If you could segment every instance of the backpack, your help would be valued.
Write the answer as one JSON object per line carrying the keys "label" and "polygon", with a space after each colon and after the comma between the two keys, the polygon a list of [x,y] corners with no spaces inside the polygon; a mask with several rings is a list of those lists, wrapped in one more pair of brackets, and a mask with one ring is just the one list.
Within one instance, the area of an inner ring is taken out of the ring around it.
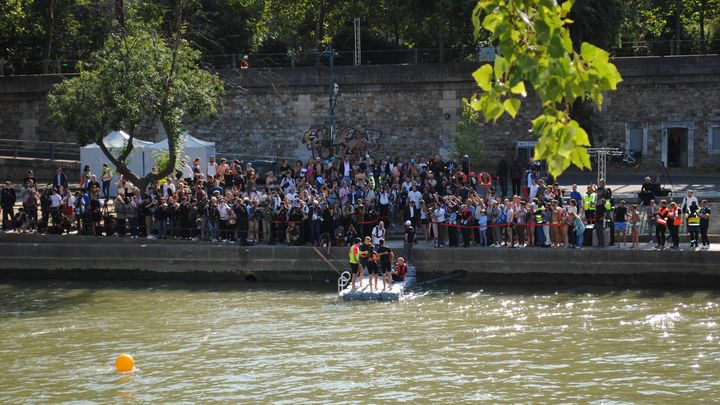
{"label": "backpack", "polygon": [[506,224],[507,222],[507,210],[501,210],[501,213],[499,217],[496,222],[498,224]]}

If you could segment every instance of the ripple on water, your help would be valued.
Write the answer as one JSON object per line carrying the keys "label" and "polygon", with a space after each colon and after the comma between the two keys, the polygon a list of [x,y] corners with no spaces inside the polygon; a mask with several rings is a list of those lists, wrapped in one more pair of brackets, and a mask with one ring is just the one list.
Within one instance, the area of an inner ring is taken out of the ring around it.
{"label": "ripple on water", "polygon": [[[0,396],[10,402],[239,402],[297,403],[302,402],[457,402],[461,401],[606,403],[686,401],[694,403],[720,391],[718,324],[720,313],[714,293],[696,292],[690,294],[656,293],[640,290],[579,289],[540,291],[509,286],[499,286],[426,291],[400,303],[336,303],[328,290],[299,290],[282,286],[252,289],[175,283],[149,288],[140,284],[102,285],[79,283],[45,284],[0,284],[0,361],[14,371],[0,375]],[[129,375],[118,375],[111,367],[115,354],[128,351],[136,357],[137,370]]]}

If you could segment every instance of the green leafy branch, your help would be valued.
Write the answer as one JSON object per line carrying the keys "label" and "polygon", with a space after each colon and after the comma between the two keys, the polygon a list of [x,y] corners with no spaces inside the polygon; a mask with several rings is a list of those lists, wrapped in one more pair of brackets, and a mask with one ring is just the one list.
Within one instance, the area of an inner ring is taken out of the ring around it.
{"label": "green leafy branch", "polygon": [[481,112],[486,121],[496,121],[506,113],[515,118],[527,93],[526,86],[530,86],[542,102],[543,113],[532,121],[532,130],[539,138],[535,151],[535,159],[547,161],[549,171],[554,176],[561,174],[571,163],[582,169],[592,168],[587,150],[590,145],[588,134],[570,115],[570,108],[574,100],[581,98],[591,100],[602,110],[603,91],[614,90],[622,79],[617,69],[609,60],[609,53],[595,46],[582,42],[579,53],[574,50],[568,27],[572,22],[567,16],[573,4],[573,0],[566,0],[559,6],[555,0],[480,0],[472,13],[476,37],[483,28],[491,33],[491,41],[497,44],[501,54],[496,57],[493,65],[485,64],[474,72],[473,76],[482,92],[474,97],[471,103],[472,108]]}

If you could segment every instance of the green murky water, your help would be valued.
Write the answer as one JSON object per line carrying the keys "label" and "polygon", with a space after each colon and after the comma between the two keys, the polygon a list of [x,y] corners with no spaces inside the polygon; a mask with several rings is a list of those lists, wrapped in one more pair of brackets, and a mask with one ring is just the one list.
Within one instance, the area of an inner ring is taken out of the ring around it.
{"label": "green murky water", "polygon": [[[322,402],[345,403],[422,402],[540,402],[603,403],[624,401],[642,403],[720,401],[720,295],[716,292],[603,289],[599,287],[560,289],[544,286],[445,286],[445,290],[429,291],[398,303],[336,303],[332,285],[315,287],[235,284],[159,283],[0,282],[0,398],[2,403],[48,403],[73,402],[158,403],[162,402],[291,403]],[[124,375],[113,371],[114,356],[125,351],[135,356],[136,371]]]}

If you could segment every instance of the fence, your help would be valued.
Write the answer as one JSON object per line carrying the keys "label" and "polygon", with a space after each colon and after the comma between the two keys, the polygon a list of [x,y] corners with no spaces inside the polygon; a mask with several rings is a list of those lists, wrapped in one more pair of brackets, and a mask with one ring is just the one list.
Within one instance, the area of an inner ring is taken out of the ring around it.
{"label": "fence", "polygon": [[[464,48],[418,48],[383,50],[362,50],[361,59],[363,65],[398,64],[425,64],[470,62],[478,60],[483,48],[462,47]],[[704,43],[692,40],[647,41],[624,42],[609,51],[616,57],[685,55],[702,54],[720,54],[720,40],[708,40]],[[250,68],[297,67],[324,65],[329,62],[323,52],[309,52],[289,53],[248,53],[248,60]],[[47,73],[59,74],[68,73],[77,73],[78,60],[33,60],[9,61],[0,59],[0,75],[24,75],[43,74],[47,63]],[[225,54],[221,55],[202,55],[202,62],[208,69],[235,69],[240,67],[244,54]],[[353,66],[354,56],[353,51],[337,51],[333,63],[339,66]]]}
{"label": "fence", "polygon": [[0,139],[0,156],[19,158],[50,159],[51,160],[79,160],[80,156],[80,148],[77,143],[67,142],[34,141],[28,140],[4,139]]}

